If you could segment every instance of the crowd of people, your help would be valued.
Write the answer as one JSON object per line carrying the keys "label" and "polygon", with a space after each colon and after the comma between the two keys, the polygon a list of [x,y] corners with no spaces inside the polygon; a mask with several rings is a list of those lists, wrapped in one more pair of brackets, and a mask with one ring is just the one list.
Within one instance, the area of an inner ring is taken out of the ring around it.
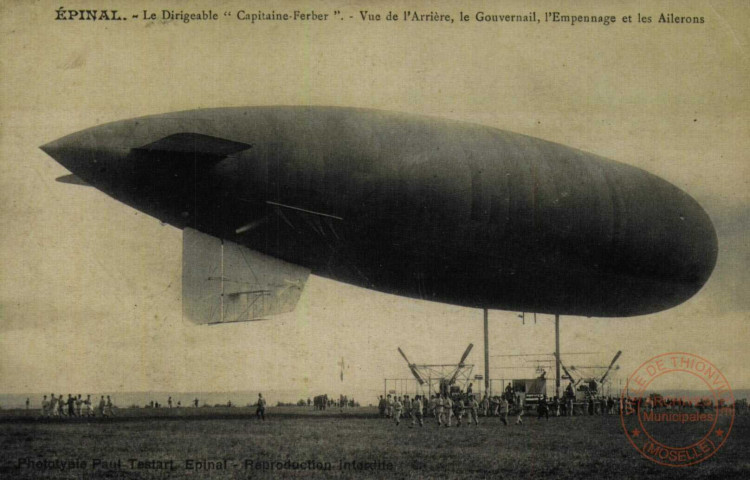
{"label": "crowd of people", "polygon": [[526,397],[525,392],[515,391],[510,383],[501,395],[491,396],[474,394],[469,386],[466,391],[457,390],[440,392],[429,396],[416,395],[412,398],[407,395],[398,396],[389,394],[379,397],[378,407],[381,418],[393,419],[398,426],[402,418],[409,417],[413,426],[423,426],[425,417],[435,419],[438,426],[450,427],[455,421],[455,426],[461,426],[465,416],[467,425],[478,425],[480,416],[487,417],[491,416],[500,417],[503,424],[509,425],[512,420],[516,424],[523,424],[523,418],[526,411],[536,411],[538,419],[553,417],[580,415],[611,415],[619,413],[619,401],[612,397],[588,397],[582,402],[575,402],[575,396],[567,393],[561,398],[555,396],[550,399],[544,394],[530,405],[525,405]]}
{"label": "crowd of people", "polygon": [[65,417],[69,418],[80,417],[114,417],[115,407],[110,396],[101,396],[99,401],[92,400],[89,394],[84,399],[80,393],[76,397],[69,393],[66,400],[62,393],[58,396],[51,394],[50,396],[44,395],[42,402],[41,414],[43,418],[60,417]]}

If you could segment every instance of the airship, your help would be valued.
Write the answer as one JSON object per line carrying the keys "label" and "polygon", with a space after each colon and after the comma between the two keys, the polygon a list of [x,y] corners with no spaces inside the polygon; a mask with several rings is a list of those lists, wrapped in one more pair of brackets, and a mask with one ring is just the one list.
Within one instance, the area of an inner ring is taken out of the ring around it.
{"label": "airship", "polygon": [[58,180],[92,186],[119,201],[183,231],[182,280],[183,315],[193,323],[206,324],[257,320],[294,310],[310,274],[390,294],[469,307],[582,316],[627,317],[659,312],[683,303],[699,291],[709,278],[717,260],[717,237],[709,216],[693,198],[672,184],[642,169],[555,143],[486,126],[438,118],[377,110],[337,107],[287,106],[204,109],[148,116],[99,125],[47,143],[40,148],[72,173]]}

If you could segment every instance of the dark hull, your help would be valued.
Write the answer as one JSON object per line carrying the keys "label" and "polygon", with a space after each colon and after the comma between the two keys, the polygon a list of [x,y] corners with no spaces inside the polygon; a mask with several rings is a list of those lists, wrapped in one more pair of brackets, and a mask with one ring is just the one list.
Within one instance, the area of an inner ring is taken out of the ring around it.
{"label": "dark hull", "polygon": [[[190,111],[117,122],[77,133],[42,147],[85,181],[125,203],[182,229],[187,226],[311,269],[314,274],[389,293],[466,306],[590,316],[632,316],[664,310],[687,300],[705,284],[716,262],[717,239],[709,217],[693,199],[674,186],[642,170],[553,143],[477,125],[377,111],[318,107],[268,107]],[[190,132],[251,144],[251,148],[218,160],[198,153],[146,154],[134,149],[179,132]]]}

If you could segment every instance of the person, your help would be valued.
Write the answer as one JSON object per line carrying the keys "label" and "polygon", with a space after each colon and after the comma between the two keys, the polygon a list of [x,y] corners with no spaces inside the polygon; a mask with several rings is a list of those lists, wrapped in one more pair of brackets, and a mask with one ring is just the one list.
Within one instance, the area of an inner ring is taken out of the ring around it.
{"label": "person", "polygon": [[453,411],[454,403],[449,394],[444,398],[443,409],[443,424],[447,427],[451,427],[451,422],[453,415]]}
{"label": "person", "polygon": [[82,415],[83,400],[81,394],[78,394],[75,400],[75,405],[76,415],[79,417],[83,416]]}
{"label": "person", "polygon": [[198,408],[199,404],[199,400],[200,399],[196,398],[194,400],[194,407],[197,408]]}
{"label": "person", "polygon": [[517,392],[516,397],[517,418],[515,424],[519,425],[523,424],[522,418],[524,413],[524,407],[523,403],[524,399],[522,392]]}
{"label": "person", "polygon": [[496,396],[493,396],[491,400],[491,412],[492,416],[499,416],[500,414],[501,400],[505,398],[507,402],[507,399],[505,395],[501,395],[500,397]]}
{"label": "person", "polygon": [[68,394],[67,404],[68,412],[67,412],[69,417],[73,417],[76,415],[75,410],[75,398],[70,394]]}
{"label": "person", "polygon": [[50,396],[49,416],[53,417],[57,416],[57,400],[53,392]]}
{"label": "person", "polygon": [[393,412],[393,407],[394,403],[393,399],[390,394],[387,395],[386,404],[386,418],[392,418]]}
{"label": "person", "polygon": [[256,417],[261,420],[265,421],[265,414],[266,400],[263,398],[262,393],[259,393],[258,398],[256,412]]}
{"label": "person", "polygon": [[395,399],[393,403],[393,414],[395,421],[397,427],[400,423],[400,419],[403,407],[403,405],[401,401],[401,397],[395,397]]}
{"label": "person", "polygon": [[91,396],[90,394],[87,394],[87,398],[84,402],[84,412],[85,416],[89,417],[93,416],[93,407],[92,403]]}
{"label": "person", "polygon": [[468,420],[469,426],[473,420],[476,426],[478,426],[478,422],[479,412],[480,407],[479,403],[474,395],[470,395],[469,398],[469,416]]}
{"label": "person", "polygon": [[47,400],[47,395],[44,395],[42,403],[42,407],[41,414],[43,418],[45,418],[49,416],[49,407],[50,403],[48,399]]}
{"label": "person", "polygon": [[171,409],[172,409],[173,405],[172,397],[170,395],[168,398],[168,408]]}
{"label": "person", "polygon": [[465,402],[462,394],[454,402],[454,415],[457,420],[457,427],[461,427],[463,417],[465,412]]}
{"label": "person", "polygon": [[381,396],[380,394],[379,399],[378,405],[379,413],[381,418],[385,418],[385,413],[387,404],[382,394]]}
{"label": "person", "polygon": [[489,410],[490,406],[490,402],[489,397],[486,392],[485,392],[484,396],[482,400],[481,405],[482,415],[486,417],[489,416],[490,412]]}
{"label": "person", "polygon": [[102,394],[98,407],[98,411],[99,415],[103,417],[105,413],[105,409],[106,403],[103,395]]}
{"label": "person", "polygon": [[513,387],[512,386],[511,382],[509,382],[506,387],[505,390],[505,394],[508,401],[513,401],[514,395]]}
{"label": "person", "polygon": [[412,410],[411,414],[412,418],[412,426],[415,426],[418,421],[420,427],[424,426],[423,422],[424,410],[423,396],[417,395],[412,403]]}
{"label": "person", "polygon": [[467,397],[471,397],[473,393],[473,383],[470,382],[467,388],[467,389],[466,393]]}
{"label": "person", "polygon": [[553,398],[552,405],[552,413],[554,417],[559,417],[560,415],[560,405],[559,400],[557,395],[556,394]]}
{"label": "person", "polygon": [[111,398],[108,394],[107,399],[105,406],[105,416],[110,417],[110,416],[114,416],[113,408],[113,404],[111,400]]}
{"label": "person", "polygon": [[27,397],[25,403],[26,410],[28,411],[30,407],[30,399],[31,398]]}
{"label": "person", "polygon": [[58,414],[61,418],[62,417],[66,416],[65,403],[65,398],[64,400],[63,394],[59,394],[58,399]]}
{"label": "person", "polygon": [[444,399],[442,394],[437,394],[435,400],[434,409],[434,413],[436,417],[438,422],[438,426],[442,426],[443,422]]}
{"label": "person", "polygon": [[538,419],[540,419],[544,416],[548,421],[549,417],[549,407],[548,407],[546,395],[545,394],[539,402],[537,406]]}
{"label": "person", "polygon": [[508,400],[504,396],[499,399],[499,410],[503,424],[507,426],[509,424],[508,419],[509,410],[510,406]]}

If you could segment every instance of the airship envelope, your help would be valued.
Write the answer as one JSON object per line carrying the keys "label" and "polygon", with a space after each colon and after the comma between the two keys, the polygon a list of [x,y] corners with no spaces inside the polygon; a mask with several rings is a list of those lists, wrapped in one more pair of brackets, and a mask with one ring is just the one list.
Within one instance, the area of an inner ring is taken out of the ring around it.
{"label": "airship envelope", "polygon": [[391,294],[472,307],[587,316],[617,317],[647,314],[674,307],[692,297],[707,282],[717,259],[717,239],[711,220],[696,201],[673,185],[641,169],[547,141],[474,124],[374,110],[321,107],[256,107],[196,110],[124,120],[86,129],[40,147],[74,174],[82,185],[89,185],[130,206],[184,231],[183,272],[184,313],[192,322],[203,323],[254,320],[293,309],[310,273]]}

